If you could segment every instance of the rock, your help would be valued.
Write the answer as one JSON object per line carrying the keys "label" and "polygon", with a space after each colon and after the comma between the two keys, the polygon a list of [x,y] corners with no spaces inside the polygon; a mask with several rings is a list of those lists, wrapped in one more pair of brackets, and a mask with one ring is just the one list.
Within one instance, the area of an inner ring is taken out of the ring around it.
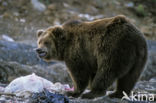
{"label": "rock", "polygon": [[141,80],[147,80],[147,81],[151,79],[151,78],[156,76],[156,68],[155,70],[156,66],[156,41],[152,41],[148,40],[147,42],[148,46],[148,60],[146,65],[144,71],[141,76]]}
{"label": "rock", "polygon": [[3,34],[2,37],[3,40],[7,41],[14,42],[14,40],[12,38],[5,34]]}
{"label": "rock", "polygon": [[6,12],[5,12],[2,17],[5,19],[11,18],[11,14]]}
{"label": "rock", "polygon": [[142,26],[141,28],[141,32],[143,32],[146,37],[151,39],[151,40],[155,39],[156,28],[155,30],[156,26],[156,25],[152,24],[149,26]]}
{"label": "rock", "polygon": [[104,6],[101,0],[95,0],[97,1],[93,1],[92,6],[93,4],[96,8],[100,9],[103,9],[104,7]]}
{"label": "rock", "polygon": [[125,7],[132,8],[134,7],[134,3],[132,2],[128,2],[130,3],[126,3],[125,6]]}
{"label": "rock", "polygon": [[12,96],[8,96],[2,95],[4,96],[0,96],[0,103],[29,103],[29,99],[28,98],[24,98]]}
{"label": "rock", "polygon": [[152,78],[148,81],[152,82],[156,82],[156,76]]}
{"label": "rock", "polygon": [[48,10],[52,11],[57,9],[57,6],[55,4],[51,4],[49,5],[48,6]]}
{"label": "rock", "polygon": [[34,73],[38,75],[55,83],[56,82],[60,82],[64,84],[71,84],[71,80],[67,72],[65,65],[61,64],[63,63],[58,63],[44,68],[38,65],[31,66],[25,65],[20,64],[16,62],[12,62],[0,61],[0,82],[2,83],[6,83],[10,82],[16,78],[22,76],[28,75],[32,73]]}
{"label": "rock", "polygon": [[147,81],[139,81],[136,85],[134,89],[136,91],[140,91],[138,92],[143,91],[144,92],[156,94],[156,76],[154,79],[154,76],[151,80]]}
{"label": "rock", "polygon": [[1,87],[0,85],[0,92],[4,92],[4,87]]}
{"label": "rock", "polygon": [[21,23],[25,23],[27,21],[25,19],[21,19],[19,20]]}
{"label": "rock", "polygon": [[0,60],[7,61],[14,61],[18,62],[22,64],[33,65],[39,64],[44,65],[52,64],[54,63],[49,63],[45,62],[37,57],[36,52],[35,54],[34,48],[35,48],[37,47],[33,47],[33,46],[20,43],[12,42],[4,41],[0,40]]}
{"label": "rock", "polygon": [[45,89],[43,92],[38,93],[34,93],[31,98],[29,102],[32,103],[69,103],[69,99],[65,96],[61,94],[56,94],[52,93]]}
{"label": "rock", "polygon": [[79,14],[79,16],[78,14],[79,18],[84,19],[90,21],[97,19],[103,18],[105,16],[102,15],[92,16],[88,14]]}
{"label": "rock", "polygon": [[45,11],[46,7],[45,5],[37,0],[31,0],[31,2],[34,8],[35,9],[42,12]]}

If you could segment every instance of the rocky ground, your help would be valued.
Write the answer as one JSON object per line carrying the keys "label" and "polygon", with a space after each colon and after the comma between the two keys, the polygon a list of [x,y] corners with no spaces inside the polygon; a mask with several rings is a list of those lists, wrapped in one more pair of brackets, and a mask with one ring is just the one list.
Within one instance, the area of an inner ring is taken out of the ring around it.
{"label": "rocky ground", "polygon": [[[41,29],[47,28],[47,27],[55,25],[59,25],[68,20],[75,19],[79,19],[83,21],[90,21],[101,18],[114,16],[119,14],[123,14],[130,18],[130,19],[144,34],[147,39],[149,56],[147,66],[140,79],[136,85],[133,91],[141,91],[149,93],[153,93],[156,94],[156,41],[155,43],[156,37],[156,0],[148,0],[144,1],[140,0],[117,0],[119,1],[113,0],[53,0],[40,0],[39,5],[37,0],[17,0],[0,0],[0,60],[0,86],[5,86],[11,81],[17,77],[30,74],[33,72],[40,76],[41,76],[55,83],[56,82],[67,83],[71,85],[71,80],[66,70],[66,66],[62,63],[55,62],[47,63],[39,59],[36,55],[33,49],[36,48],[36,30]],[[122,101],[119,99],[111,99],[107,97],[102,97],[92,100],[74,99],[70,99],[70,103],[120,103],[118,102],[127,103],[141,103],[139,102],[126,101]],[[23,100],[18,100],[22,103],[22,101],[28,102],[28,98],[27,100],[21,99]],[[148,102],[140,102],[142,103],[146,103]],[[16,98],[10,98],[13,99],[18,99]],[[0,102],[1,103],[1,98]]]}

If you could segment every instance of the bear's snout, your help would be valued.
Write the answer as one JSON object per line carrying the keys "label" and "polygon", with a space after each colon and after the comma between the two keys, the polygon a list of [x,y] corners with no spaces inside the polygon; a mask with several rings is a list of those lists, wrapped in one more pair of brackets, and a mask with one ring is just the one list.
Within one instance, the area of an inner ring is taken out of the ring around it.
{"label": "bear's snout", "polygon": [[38,53],[39,57],[45,57],[47,55],[47,51],[41,48],[37,48],[34,50]]}

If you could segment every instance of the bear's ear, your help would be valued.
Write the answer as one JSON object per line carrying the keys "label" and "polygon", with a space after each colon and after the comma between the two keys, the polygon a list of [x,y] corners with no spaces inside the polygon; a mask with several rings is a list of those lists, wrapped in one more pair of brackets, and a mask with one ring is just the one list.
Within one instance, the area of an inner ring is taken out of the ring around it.
{"label": "bear's ear", "polygon": [[56,38],[63,38],[64,37],[63,32],[64,32],[62,27],[55,27],[52,32],[53,36]]}
{"label": "bear's ear", "polygon": [[45,30],[37,30],[37,37],[40,37],[41,35],[44,31]]}

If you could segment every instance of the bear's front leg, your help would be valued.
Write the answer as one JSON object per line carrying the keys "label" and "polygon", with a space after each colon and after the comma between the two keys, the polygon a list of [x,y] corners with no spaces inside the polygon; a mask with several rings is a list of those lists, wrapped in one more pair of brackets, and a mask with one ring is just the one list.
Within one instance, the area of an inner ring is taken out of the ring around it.
{"label": "bear's front leg", "polygon": [[74,82],[75,85],[74,86],[74,91],[68,91],[65,93],[68,97],[69,96],[75,97],[75,98],[80,96],[81,94],[85,89],[87,85],[88,81],[85,81],[85,79],[83,80],[82,80],[77,81],[79,80],[75,81]]}
{"label": "bear's front leg", "polygon": [[79,97],[80,96],[82,92],[78,91],[68,91],[64,93],[66,94],[65,95],[74,97],[75,98]]}
{"label": "bear's front leg", "polygon": [[69,91],[65,93],[67,96],[78,97],[81,95],[81,94],[85,89],[88,85],[89,78],[89,74],[83,74],[86,72],[82,70],[86,70],[81,68],[83,67],[80,68],[80,65],[78,69],[77,67],[73,72],[71,70],[70,72],[70,76],[72,79],[74,86],[74,91]]}

